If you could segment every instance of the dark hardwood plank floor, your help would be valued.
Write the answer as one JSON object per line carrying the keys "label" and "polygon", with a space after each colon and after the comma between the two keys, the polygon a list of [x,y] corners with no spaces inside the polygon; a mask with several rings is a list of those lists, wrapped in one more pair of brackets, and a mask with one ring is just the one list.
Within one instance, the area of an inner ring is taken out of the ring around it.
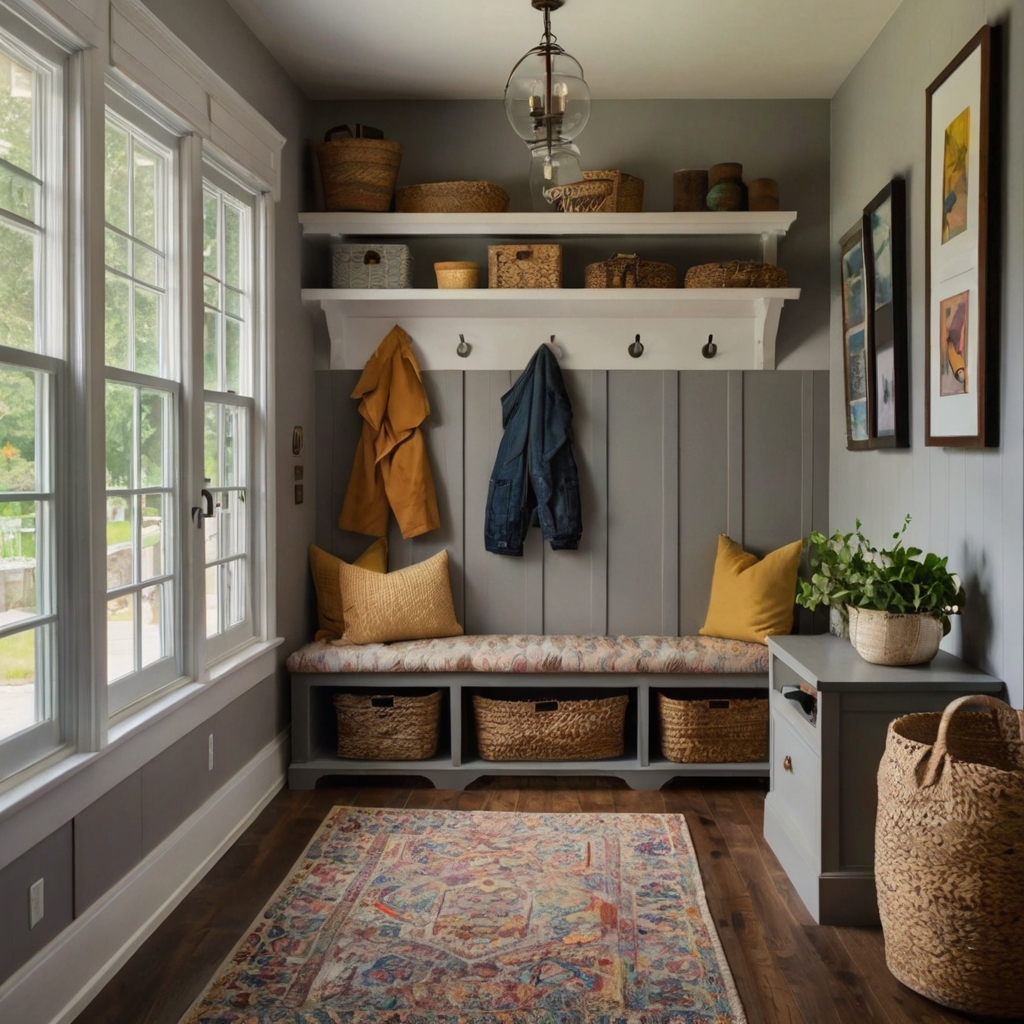
{"label": "dark hardwood plank floor", "polygon": [[368,807],[407,807],[549,812],[636,812],[685,814],[693,839],[709,903],[750,1024],[950,1024],[976,1019],[941,1008],[900,985],[885,968],[882,936],[878,929],[819,927],[813,923],[762,836],[764,792],[758,784],[740,780],[677,781],[659,792],[633,792],[618,780],[531,778],[482,779],[464,792],[436,790],[417,779],[366,780],[312,791],[281,791],[189,895],[77,1018],[76,1024],[176,1024],[282,881],[332,806],[340,804]]}

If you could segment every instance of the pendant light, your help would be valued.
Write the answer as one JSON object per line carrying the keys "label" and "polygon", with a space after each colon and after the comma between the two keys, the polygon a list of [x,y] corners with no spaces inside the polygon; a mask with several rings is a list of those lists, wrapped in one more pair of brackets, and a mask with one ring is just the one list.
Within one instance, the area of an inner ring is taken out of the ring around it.
{"label": "pendant light", "polygon": [[513,68],[506,85],[504,97],[505,108],[511,126],[527,144],[532,155],[530,185],[535,209],[552,209],[543,195],[544,189],[581,180],[580,153],[573,141],[585,127],[590,115],[590,93],[580,63],[561,47],[551,32],[550,13],[564,5],[565,0],[531,0],[532,7],[544,13],[544,32],[541,42],[525,54]]}

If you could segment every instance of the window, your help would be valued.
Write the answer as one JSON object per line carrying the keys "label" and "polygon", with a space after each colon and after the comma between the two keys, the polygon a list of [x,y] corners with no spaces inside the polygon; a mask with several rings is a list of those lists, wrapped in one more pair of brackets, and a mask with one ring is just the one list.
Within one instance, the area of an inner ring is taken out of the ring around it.
{"label": "window", "polygon": [[63,56],[40,40],[28,41],[0,32],[0,779],[46,755],[61,743],[58,682],[58,596],[56,592],[58,490],[55,457],[58,438],[57,380],[64,375],[65,346],[61,264],[64,256],[61,204]]}

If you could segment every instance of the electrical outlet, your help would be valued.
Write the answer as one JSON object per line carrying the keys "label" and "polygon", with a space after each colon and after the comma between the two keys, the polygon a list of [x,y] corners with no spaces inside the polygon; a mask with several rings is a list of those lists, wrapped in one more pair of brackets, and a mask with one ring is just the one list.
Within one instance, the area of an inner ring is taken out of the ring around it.
{"label": "electrical outlet", "polygon": [[214,765],[214,737],[212,733],[208,736],[208,770],[212,772]]}
{"label": "electrical outlet", "polygon": [[29,923],[30,929],[35,927],[42,919],[44,915],[44,879],[40,878],[29,887]]}

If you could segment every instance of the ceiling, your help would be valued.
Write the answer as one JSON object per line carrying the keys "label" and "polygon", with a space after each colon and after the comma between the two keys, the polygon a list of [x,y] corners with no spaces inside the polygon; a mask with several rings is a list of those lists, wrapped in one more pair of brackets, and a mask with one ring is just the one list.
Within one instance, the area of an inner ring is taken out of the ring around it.
{"label": "ceiling", "polygon": [[[581,62],[594,98],[831,98],[899,5],[899,0],[580,0],[569,0],[551,19],[560,43]],[[525,0],[228,0],[234,8],[311,99],[500,99],[508,72],[523,53],[540,40],[543,17]]]}

